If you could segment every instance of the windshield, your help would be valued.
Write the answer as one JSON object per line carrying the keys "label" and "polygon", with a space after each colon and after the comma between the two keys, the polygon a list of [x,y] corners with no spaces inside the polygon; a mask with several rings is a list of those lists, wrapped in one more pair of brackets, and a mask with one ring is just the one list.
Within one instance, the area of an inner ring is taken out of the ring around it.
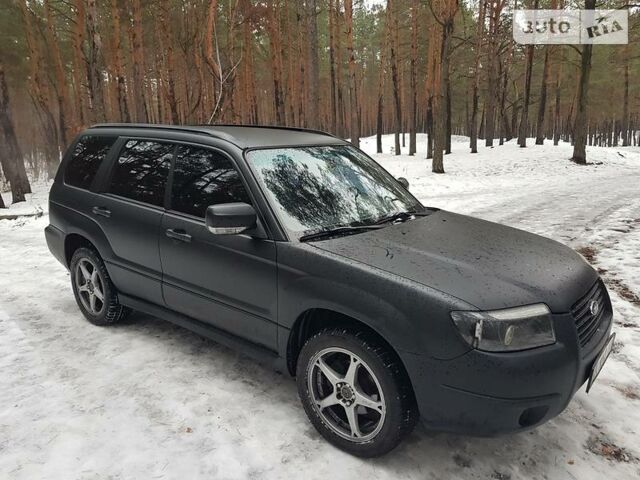
{"label": "windshield", "polygon": [[343,145],[254,150],[247,153],[247,159],[276,210],[286,229],[297,235],[344,226],[367,225],[396,213],[423,209],[422,205],[376,162],[352,146]]}

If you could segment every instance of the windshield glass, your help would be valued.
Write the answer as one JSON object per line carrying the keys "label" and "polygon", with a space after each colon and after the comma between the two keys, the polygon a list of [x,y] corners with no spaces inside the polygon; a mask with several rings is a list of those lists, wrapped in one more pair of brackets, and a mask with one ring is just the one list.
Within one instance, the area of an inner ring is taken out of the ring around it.
{"label": "windshield glass", "polygon": [[399,212],[422,210],[422,205],[387,172],[374,161],[353,147],[346,145],[335,145],[254,150],[247,153],[247,158],[285,227],[292,233],[300,235],[315,231],[346,226],[367,225]]}

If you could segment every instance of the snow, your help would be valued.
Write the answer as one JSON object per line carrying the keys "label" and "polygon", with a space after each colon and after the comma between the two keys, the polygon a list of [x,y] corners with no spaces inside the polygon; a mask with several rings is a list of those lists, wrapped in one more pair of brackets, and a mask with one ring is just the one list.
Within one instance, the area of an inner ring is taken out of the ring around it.
{"label": "snow", "polygon": [[[381,459],[363,461],[343,453],[324,442],[308,422],[298,400],[294,381],[230,350],[173,325],[138,313],[124,324],[108,328],[96,328],[84,320],[75,305],[67,271],[48,253],[43,234],[47,216],[0,220],[0,477],[13,479],[108,478],[408,478],[584,479],[611,478],[638,478],[640,470],[640,304],[631,301],[640,294],[640,148],[589,148],[588,156],[593,165],[579,166],[568,161],[572,151],[568,144],[520,147],[510,143],[470,155],[464,138],[455,137],[452,154],[445,157],[446,175],[433,174],[422,150],[415,157],[391,155],[392,136],[384,136],[384,154],[375,157],[395,175],[408,177],[412,191],[423,203],[512,225],[557,239],[589,255],[609,286],[615,312],[616,348],[589,395],[581,389],[562,415],[532,431],[487,440],[417,430],[396,450]],[[1,214],[46,212],[47,184],[40,183],[27,203],[13,205]],[[375,153],[375,137],[361,141],[367,152]]]}

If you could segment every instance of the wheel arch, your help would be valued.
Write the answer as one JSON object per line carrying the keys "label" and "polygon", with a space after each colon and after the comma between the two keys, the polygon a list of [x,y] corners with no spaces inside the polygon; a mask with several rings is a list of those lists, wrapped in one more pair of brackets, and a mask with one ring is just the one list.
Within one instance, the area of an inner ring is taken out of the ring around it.
{"label": "wheel arch", "polygon": [[90,241],[87,237],[81,234],[77,233],[71,233],[66,235],[64,241],[64,252],[66,264],[68,268],[70,267],[71,259],[75,251],[83,247],[92,249],[99,253],[97,248],[94,243]]}
{"label": "wheel arch", "polygon": [[413,386],[407,370],[402,359],[394,347],[376,330],[366,323],[349,315],[337,311],[324,308],[309,308],[300,314],[297,318],[289,334],[286,351],[286,357],[287,370],[291,376],[295,376],[297,362],[300,351],[308,339],[313,335],[324,328],[337,327],[343,327],[350,330],[357,331],[363,331],[375,338],[378,341],[396,358],[413,391]]}

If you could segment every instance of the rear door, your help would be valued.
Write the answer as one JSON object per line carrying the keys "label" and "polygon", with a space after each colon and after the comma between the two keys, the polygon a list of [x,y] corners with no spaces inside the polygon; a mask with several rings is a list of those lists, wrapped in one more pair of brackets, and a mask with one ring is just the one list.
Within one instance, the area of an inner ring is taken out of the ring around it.
{"label": "rear door", "polygon": [[180,145],[177,149],[171,183],[170,209],[164,214],[159,242],[163,273],[163,294],[168,307],[253,342],[276,350],[276,310],[277,306],[276,257],[276,243],[269,239],[259,239],[246,235],[212,235],[205,226],[204,218],[206,209],[209,205],[232,202],[253,203],[245,185],[231,158],[221,150],[191,145]]}
{"label": "rear door", "polygon": [[112,250],[112,255],[106,259],[108,270],[116,286],[121,293],[129,295],[162,305],[161,268],[158,241],[161,221],[164,210],[165,191],[175,144],[153,140],[141,139],[126,139],[111,169],[110,177],[103,185],[101,194],[97,195],[91,208],[91,213],[104,231]]}

